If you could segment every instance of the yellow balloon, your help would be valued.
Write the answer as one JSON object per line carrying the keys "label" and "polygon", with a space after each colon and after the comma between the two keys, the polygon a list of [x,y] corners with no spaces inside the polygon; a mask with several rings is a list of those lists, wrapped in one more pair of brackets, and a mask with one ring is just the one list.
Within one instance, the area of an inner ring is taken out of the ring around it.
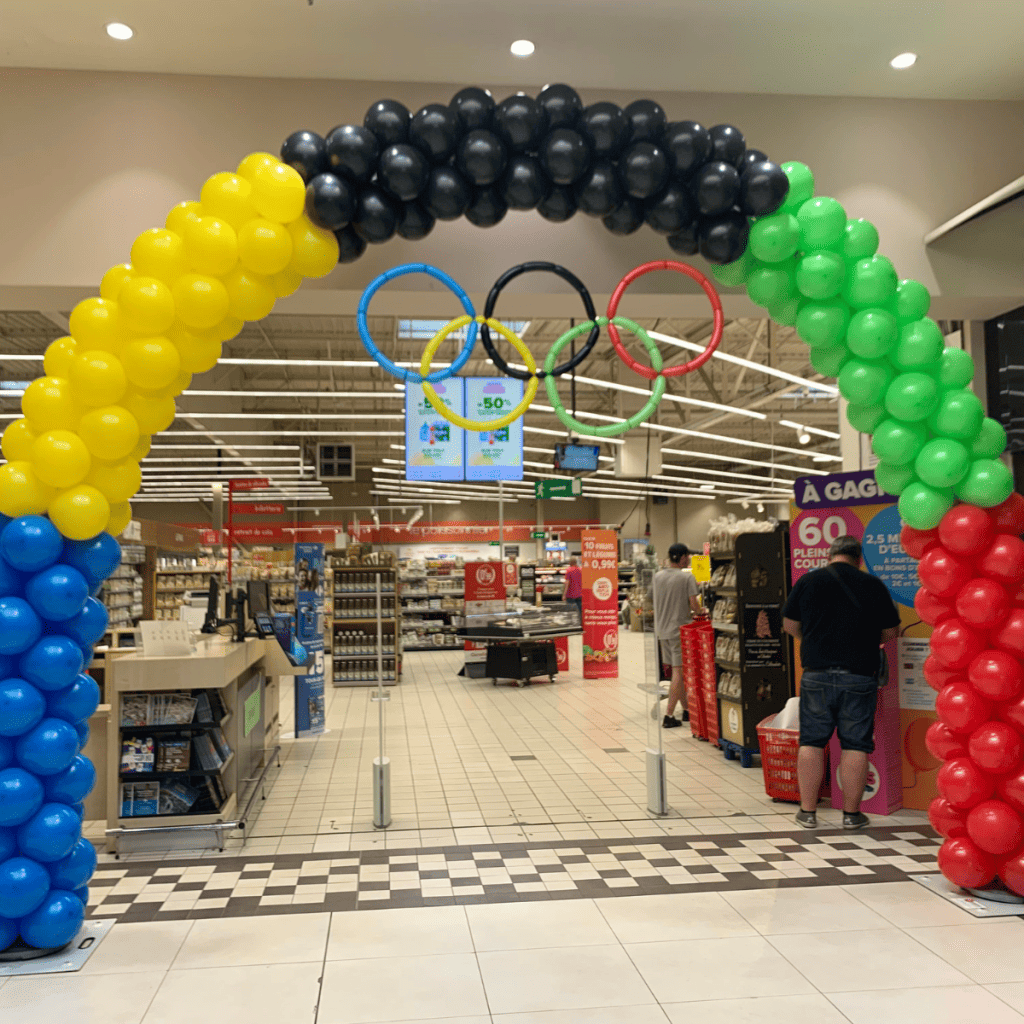
{"label": "yellow balloon", "polygon": [[269,153],[263,152],[255,152],[244,157],[237,167],[236,172],[239,176],[251,182],[254,174],[257,169],[265,164],[272,164],[278,162],[278,158]]}
{"label": "yellow balloon", "polygon": [[37,515],[45,512],[55,493],[54,489],[39,481],[30,463],[20,460],[10,462],[0,467],[0,514],[15,518],[25,515]]}
{"label": "yellow balloon", "polygon": [[188,273],[179,278],[171,288],[177,315],[180,321],[189,327],[197,329],[207,329],[216,325],[227,315],[229,303],[228,294],[222,282],[215,277],[194,273]]}
{"label": "yellow balloon", "polygon": [[273,276],[272,283],[276,294],[278,298],[286,297],[296,292],[302,284],[303,279],[302,275],[290,267],[288,267]]}
{"label": "yellow balloon", "polygon": [[247,221],[258,215],[253,199],[253,189],[249,182],[243,178],[228,172],[221,172],[210,177],[204,184],[201,191],[201,203],[205,214],[222,219],[237,229]]}
{"label": "yellow balloon", "polygon": [[93,463],[85,482],[99,491],[112,504],[128,501],[141,487],[141,470],[139,464],[130,457],[116,462],[108,462],[97,460]]}
{"label": "yellow balloon", "polygon": [[133,266],[129,263],[123,263],[110,268],[103,276],[100,286],[100,296],[107,300],[116,301],[125,282],[133,276]]}
{"label": "yellow balloon", "polygon": [[236,231],[227,221],[214,216],[204,216],[197,221],[188,225],[185,235],[185,246],[189,265],[197,272],[213,276],[220,276],[229,272],[238,262],[238,245]]}
{"label": "yellow balloon", "polygon": [[131,248],[131,263],[138,275],[153,277],[171,286],[188,268],[183,240],[180,235],[165,228],[152,228],[137,236]]}
{"label": "yellow balloon", "polygon": [[175,308],[172,294],[168,286],[156,278],[143,276],[135,276],[124,284],[119,297],[119,305],[126,327],[139,334],[150,335],[160,335],[170,327],[175,317]]}
{"label": "yellow balloon", "polygon": [[298,172],[278,160],[272,162],[263,162],[256,167],[252,175],[253,201],[261,217],[283,224],[293,221],[304,212],[306,186]]}
{"label": "yellow balloon", "polygon": [[47,375],[53,377],[67,377],[77,351],[77,344],[73,337],[67,336],[54,340],[47,348],[44,355],[44,370]]}
{"label": "yellow balloon", "polygon": [[227,290],[230,302],[229,307],[230,314],[243,320],[254,321],[261,320],[272,311],[276,299],[276,295],[269,281],[264,277],[237,267],[222,279]]}
{"label": "yellow balloon", "polygon": [[92,460],[89,452],[81,438],[75,433],[65,430],[52,430],[39,435],[33,444],[31,462],[37,478],[45,484],[54,488],[66,488],[83,481],[89,472]]}
{"label": "yellow balloon", "polygon": [[32,447],[37,435],[31,428],[27,420],[23,417],[10,423],[4,431],[0,443],[0,448],[4,457],[10,462],[31,460]]}
{"label": "yellow balloon", "polygon": [[280,224],[268,219],[256,218],[246,223],[238,232],[238,247],[239,261],[245,269],[254,273],[268,276],[276,274],[287,267],[292,255],[293,244],[288,230]]}
{"label": "yellow balloon", "polygon": [[112,461],[122,459],[132,452],[140,438],[139,425],[135,418],[124,405],[112,405],[88,411],[81,419],[78,432],[92,456]]}
{"label": "yellow balloon", "polygon": [[25,391],[22,400],[22,410],[32,430],[38,434],[47,430],[58,429],[75,430],[85,410],[76,399],[72,383],[67,378],[41,377],[33,381]]}
{"label": "yellow balloon", "polygon": [[204,333],[212,338],[214,337],[221,342],[226,342],[231,340],[238,336],[244,328],[244,320],[230,315],[209,331]]}
{"label": "yellow balloon", "polygon": [[103,531],[110,517],[110,503],[99,490],[87,484],[78,485],[59,491],[49,504],[47,510],[49,517],[62,535],[72,540],[85,540],[93,538]]}
{"label": "yellow balloon", "polygon": [[306,215],[302,215],[287,225],[293,241],[293,255],[289,266],[304,277],[315,278],[326,276],[338,263],[339,249],[337,240],[332,232],[318,227],[311,222]]}
{"label": "yellow balloon", "polygon": [[136,462],[140,462],[149,454],[151,446],[151,437],[148,435],[141,435],[137,443],[128,456]]}
{"label": "yellow balloon", "polygon": [[168,387],[169,397],[176,397],[184,392],[191,385],[193,374],[182,369]]}
{"label": "yellow balloon", "polygon": [[127,387],[127,379],[122,362],[112,353],[101,350],[86,351],[75,357],[71,364],[68,377],[73,386],[76,399],[85,405],[95,407],[116,404],[123,396]]}
{"label": "yellow balloon", "polygon": [[198,334],[180,329],[173,329],[169,335],[178,352],[181,370],[192,374],[206,372],[215,366],[221,354],[221,343],[219,339],[202,334]]}
{"label": "yellow balloon", "polygon": [[181,368],[178,352],[172,342],[162,335],[137,339],[127,343],[122,352],[122,360],[128,381],[136,387],[153,390],[164,388],[174,380]]}
{"label": "yellow balloon", "polygon": [[127,502],[111,504],[110,509],[110,514],[107,524],[105,528],[107,532],[116,537],[126,529],[132,518],[132,512],[131,505]]}
{"label": "yellow balloon", "polygon": [[201,205],[198,201],[185,201],[175,205],[168,214],[165,223],[165,227],[181,237],[184,238],[188,224],[198,221],[203,215]]}
{"label": "yellow balloon", "polygon": [[176,409],[174,399],[170,397],[155,398],[141,394],[130,389],[122,403],[135,419],[141,433],[151,434],[158,433],[170,427],[176,415]]}
{"label": "yellow balloon", "polygon": [[117,353],[125,339],[125,328],[119,302],[98,297],[92,297],[79,302],[70,313],[70,332],[82,350],[102,349]]}

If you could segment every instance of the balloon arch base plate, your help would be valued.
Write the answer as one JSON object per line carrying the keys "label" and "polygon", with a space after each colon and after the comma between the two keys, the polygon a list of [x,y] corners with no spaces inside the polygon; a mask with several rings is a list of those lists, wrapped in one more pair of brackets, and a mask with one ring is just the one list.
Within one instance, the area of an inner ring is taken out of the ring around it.
{"label": "balloon arch base plate", "polygon": [[927,889],[975,917],[982,918],[991,918],[1015,916],[1024,916],[1024,899],[1002,887],[991,887],[984,889],[964,889],[951,882],[940,873],[932,874],[914,874],[914,880]]}
{"label": "balloon arch base plate", "polygon": [[17,976],[71,973],[81,970],[114,924],[114,919],[86,920],[73,940],[64,946],[53,949],[41,949],[24,945],[20,940],[0,953],[0,979]]}

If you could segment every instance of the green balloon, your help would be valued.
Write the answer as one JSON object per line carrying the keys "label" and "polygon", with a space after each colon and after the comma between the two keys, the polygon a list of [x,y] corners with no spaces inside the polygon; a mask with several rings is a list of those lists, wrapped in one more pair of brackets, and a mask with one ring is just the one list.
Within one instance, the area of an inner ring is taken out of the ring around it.
{"label": "green balloon", "polygon": [[1007,500],[1013,490],[1013,477],[1011,472],[999,459],[977,459],[971,463],[966,475],[956,488],[956,495],[963,501],[986,508],[991,508]]}
{"label": "green balloon", "polygon": [[970,446],[970,451],[973,458],[994,458],[1002,454],[1006,450],[1007,442],[1006,431],[999,422],[987,417],[983,419],[979,433]]}
{"label": "green balloon", "polygon": [[928,313],[930,306],[930,295],[926,287],[921,283],[912,279],[904,279],[898,282],[896,290],[896,300],[895,313],[901,323],[907,323],[920,319]]}
{"label": "green balloon", "polygon": [[873,256],[877,251],[879,243],[879,234],[874,225],[864,218],[846,221],[842,245],[842,254],[847,261],[855,261]]}
{"label": "green balloon", "polygon": [[923,424],[909,423],[894,419],[887,419],[878,425],[871,439],[872,449],[879,459],[894,466],[907,466],[912,464],[928,439],[928,434]]}
{"label": "green balloon", "polygon": [[800,302],[799,297],[794,296],[782,302],[768,307],[769,317],[777,323],[784,326],[795,326],[799,312]]}
{"label": "green balloon", "polygon": [[952,491],[937,489],[915,480],[905,488],[900,496],[898,507],[899,514],[904,523],[918,530],[929,530],[937,527],[942,518],[953,505],[955,500]]}
{"label": "green balloon", "polygon": [[945,346],[940,356],[937,378],[940,388],[945,389],[966,387],[973,380],[975,368],[973,358],[964,350],[950,346]]}
{"label": "green balloon", "polygon": [[843,296],[854,308],[879,307],[888,307],[894,298],[897,284],[896,272],[890,261],[884,256],[876,256],[856,261],[849,266],[843,287]]}
{"label": "green balloon", "polygon": [[934,438],[926,443],[917,456],[915,463],[915,469],[918,476],[924,483],[937,488],[953,487],[963,479],[970,465],[970,457],[967,448],[959,442],[948,438]]}
{"label": "green balloon", "polygon": [[711,264],[710,269],[712,277],[719,283],[725,286],[739,286],[745,283],[748,275],[754,264],[748,248],[739,259],[731,263],[719,265]]}
{"label": "green balloon", "polygon": [[845,339],[850,317],[850,308],[839,300],[829,302],[805,302],[800,308],[796,323],[797,332],[806,343],[813,347],[826,347],[842,343]]}
{"label": "green balloon", "polygon": [[791,214],[783,211],[756,219],[750,230],[748,251],[757,259],[767,263],[777,263],[787,259],[795,254],[800,240],[800,228],[796,218]]}
{"label": "green balloon", "polygon": [[857,430],[862,433],[872,434],[886,417],[886,413],[883,405],[862,405],[849,403],[847,407],[846,414],[848,422]]}
{"label": "green balloon", "polygon": [[892,362],[898,367],[905,370],[918,370],[936,363],[941,357],[944,345],[943,336],[937,324],[928,317],[904,325],[900,332],[899,341],[891,357]]}
{"label": "green balloon", "polygon": [[897,419],[913,422],[925,420],[938,407],[939,393],[935,380],[929,375],[918,372],[909,372],[898,375],[886,392],[884,404],[889,414]]}
{"label": "green balloon", "polygon": [[794,161],[783,163],[782,169],[789,180],[789,188],[786,199],[781,207],[783,211],[793,214],[797,212],[801,205],[813,196],[814,186],[814,176],[810,169],[804,164]]}
{"label": "green balloon", "polygon": [[795,294],[795,289],[791,264],[769,265],[757,262],[747,277],[747,293],[751,300],[760,306],[767,307],[783,303]]}
{"label": "green balloon", "polygon": [[884,493],[897,496],[901,495],[906,488],[915,478],[914,469],[909,466],[898,466],[883,462],[879,462],[875,467],[875,478],[879,487]]}
{"label": "green balloon", "polygon": [[827,377],[837,377],[840,373],[842,368],[850,358],[849,352],[843,344],[837,346],[812,348],[810,355],[810,363],[817,372]]}
{"label": "green balloon", "polygon": [[852,316],[847,333],[847,343],[850,350],[854,355],[869,359],[884,358],[898,341],[898,327],[896,319],[889,312],[879,309],[867,309],[858,311]]}
{"label": "green balloon", "polygon": [[838,295],[843,285],[846,268],[843,259],[834,252],[822,251],[805,256],[797,262],[795,275],[796,287],[803,296],[813,300],[830,299]]}
{"label": "green balloon", "polygon": [[948,390],[941,394],[938,405],[929,420],[929,425],[934,434],[962,441],[971,445],[979,433],[985,415],[981,402],[973,392],[963,388]]}
{"label": "green balloon", "polygon": [[805,202],[799,209],[796,216],[799,225],[800,237],[800,247],[805,251],[812,251],[833,247],[842,242],[846,223],[846,212],[837,200],[827,197],[818,197]]}
{"label": "green balloon", "polygon": [[892,369],[884,362],[853,358],[844,365],[838,382],[841,393],[849,402],[866,405],[881,404],[893,377]]}

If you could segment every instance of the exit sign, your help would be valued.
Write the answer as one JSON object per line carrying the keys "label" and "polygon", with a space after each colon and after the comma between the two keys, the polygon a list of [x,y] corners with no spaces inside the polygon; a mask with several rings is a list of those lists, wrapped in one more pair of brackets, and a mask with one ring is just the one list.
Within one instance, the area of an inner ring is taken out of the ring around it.
{"label": "exit sign", "polygon": [[493,540],[489,542],[489,546],[499,546],[500,542],[496,540]]}
{"label": "exit sign", "polygon": [[563,497],[568,498],[582,496],[582,480],[578,478],[559,478],[561,479],[542,480],[535,482],[535,498],[540,499]]}
{"label": "exit sign", "polygon": [[531,532],[531,539],[540,540],[544,539],[546,533],[542,530],[536,530]]}

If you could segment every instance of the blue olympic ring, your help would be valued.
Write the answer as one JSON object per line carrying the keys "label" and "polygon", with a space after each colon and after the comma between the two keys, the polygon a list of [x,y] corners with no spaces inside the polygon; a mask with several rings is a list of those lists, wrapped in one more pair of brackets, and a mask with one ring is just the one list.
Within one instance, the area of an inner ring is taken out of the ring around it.
{"label": "blue olympic ring", "polygon": [[432,372],[425,378],[419,373],[398,366],[381,353],[370,335],[367,320],[369,303],[377,291],[386,283],[398,277],[413,273],[425,273],[447,286],[456,296],[469,316],[475,318],[476,314],[469,296],[454,279],[442,270],[424,263],[409,263],[387,270],[370,283],[363,293],[357,312],[357,328],[365,349],[381,367],[401,381],[419,383],[437,383],[455,375],[468,361],[476,343],[479,326],[475,320],[470,323],[465,344],[458,356],[450,366]]}

